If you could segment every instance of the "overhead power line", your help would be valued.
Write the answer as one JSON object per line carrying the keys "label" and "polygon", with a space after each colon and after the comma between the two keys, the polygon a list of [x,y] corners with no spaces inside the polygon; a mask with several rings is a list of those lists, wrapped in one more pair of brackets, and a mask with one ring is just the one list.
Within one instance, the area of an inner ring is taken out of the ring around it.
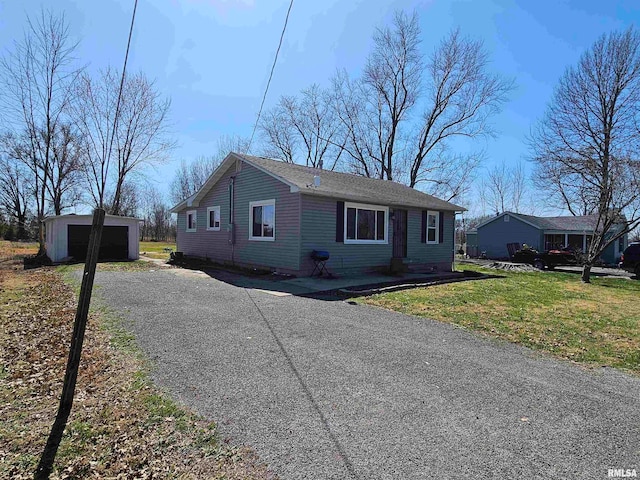
{"label": "overhead power line", "polygon": [[247,149],[247,153],[250,153],[251,146],[261,115],[275,68],[287,26],[289,17],[293,4],[293,0],[291,0],[287,12],[283,28],[281,34],[279,42],[266,87],[264,93],[257,117],[254,125]]}
{"label": "overhead power line", "polygon": [[[107,158],[110,159],[112,152],[114,140],[118,124],[118,120],[121,103],[122,93],[126,76],[126,71],[130,47],[137,8],[138,0],[134,0],[134,4],[128,37],[121,79],[119,87],[112,129]],[[100,204],[99,208],[104,208],[104,206]]]}

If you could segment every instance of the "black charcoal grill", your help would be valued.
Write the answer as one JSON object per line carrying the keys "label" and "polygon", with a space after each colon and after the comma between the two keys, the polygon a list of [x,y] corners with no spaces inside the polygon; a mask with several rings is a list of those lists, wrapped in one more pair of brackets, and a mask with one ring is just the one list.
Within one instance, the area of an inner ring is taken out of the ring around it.
{"label": "black charcoal grill", "polygon": [[324,272],[329,276],[331,276],[329,272],[326,267],[326,263],[330,258],[330,254],[328,251],[320,250],[312,250],[311,257],[314,262],[315,266],[311,276],[314,276],[318,271],[318,276],[322,276]]}

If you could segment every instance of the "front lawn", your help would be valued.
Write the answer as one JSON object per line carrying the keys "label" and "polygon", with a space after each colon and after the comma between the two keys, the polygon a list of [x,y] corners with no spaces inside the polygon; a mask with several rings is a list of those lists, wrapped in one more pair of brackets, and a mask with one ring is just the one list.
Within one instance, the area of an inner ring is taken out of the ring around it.
{"label": "front lawn", "polygon": [[176,250],[176,242],[161,242],[141,241],[139,245],[139,250],[140,254],[151,258],[160,259],[164,259],[169,260],[170,252]]}
{"label": "front lawn", "polygon": [[582,284],[579,275],[547,272],[508,272],[492,270],[465,264],[464,269],[501,276],[497,278],[441,285],[376,295],[366,298],[364,302],[404,313],[448,322],[540,350],[584,364],[616,367],[640,373],[640,311],[637,306],[640,295],[640,281],[592,277],[592,284]]}

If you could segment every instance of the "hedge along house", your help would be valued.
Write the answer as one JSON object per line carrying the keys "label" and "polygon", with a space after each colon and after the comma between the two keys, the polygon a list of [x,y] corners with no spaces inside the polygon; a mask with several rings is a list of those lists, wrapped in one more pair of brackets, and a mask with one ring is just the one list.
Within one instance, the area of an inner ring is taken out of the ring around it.
{"label": "hedge along house", "polygon": [[311,255],[314,250],[329,252],[330,256],[327,266],[332,273],[340,273],[389,268],[392,261],[436,271],[452,271],[455,212],[465,210],[458,206],[394,182],[323,170],[231,152],[212,174],[198,192],[171,209],[177,216],[177,249],[187,256],[206,258],[219,263],[261,268],[297,275],[310,275],[315,265]]}
{"label": "hedge along house", "polygon": [[[44,218],[47,254],[53,262],[59,262],[71,259],[82,262],[86,258],[93,215],[79,215],[71,214]],[[141,220],[136,218],[106,215],[102,235],[99,253],[99,260],[135,260],[139,258],[139,225]]]}
{"label": "hedge along house", "polygon": [[[487,258],[509,258],[507,243],[516,243],[525,244],[537,250],[542,251],[567,247],[573,250],[585,252],[590,244],[597,221],[597,215],[575,216],[541,217],[526,215],[510,212],[505,212],[480,224],[474,229],[467,232],[468,252],[474,251],[478,255],[485,251]],[[614,265],[619,261],[620,255],[628,245],[628,237],[626,233],[606,248],[601,257],[602,263]],[[619,223],[608,235],[617,234],[625,225]]]}

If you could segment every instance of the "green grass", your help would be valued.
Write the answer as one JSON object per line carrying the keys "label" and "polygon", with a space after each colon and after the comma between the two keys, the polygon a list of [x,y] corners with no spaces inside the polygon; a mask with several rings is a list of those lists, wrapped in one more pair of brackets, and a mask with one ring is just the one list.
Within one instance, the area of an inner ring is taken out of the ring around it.
{"label": "green grass", "polygon": [[640,297],[640,282],[622,279],[592,277],[592,284],[582,284],[578,275],[546,272],[503,272],[465,264],[464,269],[496,275],[500,278],[449,284],[376,295],[362,300],[367,303],[409,314],[451,323],[585,364],[610,366],[627,370],[640,374],[640,315],[637,302]]}
{"label": "green grass", "polygon": [[172,251],[176,251],[176,242],[149,242],[140,241],[139,248],[140,254],[151,258],[162,259],[169,259],[170,253],[164,250],[168,248],[172,250]]}

